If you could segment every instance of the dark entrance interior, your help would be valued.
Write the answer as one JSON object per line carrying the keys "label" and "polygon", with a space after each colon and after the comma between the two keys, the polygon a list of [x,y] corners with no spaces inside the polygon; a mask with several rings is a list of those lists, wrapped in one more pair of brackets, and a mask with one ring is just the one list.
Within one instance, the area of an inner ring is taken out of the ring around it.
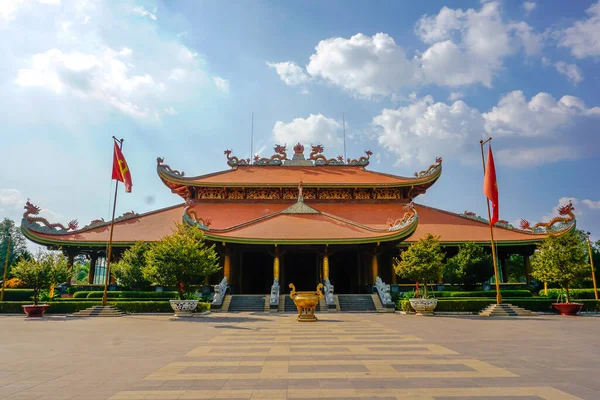
{"label": "dark entrance interior", "polygon": [[241,262],[239,274],[240,280],[238,286],[240,289],[239,293],[246,294],[265,294],[270,293],[270,289],[273,279],[273,258],[265,251],[260,252],[256,251],[243,251],[241,258]]}
{"label": "dark entrance interior", "polygon": [[319,283],[318,256],[315,252],[289,252],[284,255],[283,260],[282,282],[281,293],[290,293],[289,283],[293,283],[297,291],[314,291]]}
{"label": "dark entrance interior", "polygon": [[365,269],[363,265],[362,258],[357,251],[340,251],[333,254],[329,257],[330,270],[329,273],[330,281],[334,286],[336,294],[351,294],[368,293],[367,288],[362,288],[362,283],[364,276]]}

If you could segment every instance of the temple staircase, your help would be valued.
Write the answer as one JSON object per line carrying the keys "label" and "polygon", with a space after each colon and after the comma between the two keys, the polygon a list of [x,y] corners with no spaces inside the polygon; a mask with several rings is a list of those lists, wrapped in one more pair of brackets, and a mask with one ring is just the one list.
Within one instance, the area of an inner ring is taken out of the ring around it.
{"label": "temple staircase", "polygon": [[70,315],[70,317],[119,317],[125,315],[125,313],[118,309],[110,305],[105,306],[97,305],[98,306],[93,306],[83,310],[81,310]]}
{"label": "temple staircase", "polygon": [[231,298],[227,312],[265,312],[265,297],[269,297],[266,295],[230,295]]}
{"label": "temple staircase", "polygon": [[375,312],[376,308],[371,295],[347,295],[339,294],[337,296],[339,303],[341,312]]}
{"label": "temple staircase", "polygon": [[479,314],[481,316],[495,316],[499,317],[518,316],[535,316],[538,314],[528,310],[506,303],[502,304],[492,304],[482,310]]}
{"label": "temple staircase", "polygon": [[282,296],[284,300],[280,303],[283,303],[283,307],[282,311],[285,312],[293,312],[297,313],[297,308],[294,302],[289,295],[284,295],[286,296]]}

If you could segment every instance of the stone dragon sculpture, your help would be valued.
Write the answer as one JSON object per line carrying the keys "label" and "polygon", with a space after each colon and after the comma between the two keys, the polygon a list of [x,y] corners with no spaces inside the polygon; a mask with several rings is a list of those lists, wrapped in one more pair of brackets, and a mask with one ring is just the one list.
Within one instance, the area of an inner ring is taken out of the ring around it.
{"label": "stone dragon sculpture", "polygon": [[413,202],[409,202],[404,208],[406,211],[402,218],[394,219],[388,218],[387,222],[390,231],[396,230],[401,228],[413,220],[417,215],[417,213]]}
{"label": "stone dragon sculpture", "polygon": [[27,211],[23,214],[23,218],[30,223],[39,223],[43,225],[50,230],[63,230],[61,231],[77,230],[78,226],[77,220],[70,221],[66,227],[59,223],[50,224],[45,218],[41,217],[36,217],[33,215],[38,215],[40,211],[40,208],[31,203],[28,199],[24,208]]}
{"label": "stone dragon sculpture", "polygon": [[532,226],[530,225],[529,221],[525,219],[521,219],[520,224],[521,229],[533,231],[538,230],[542,230],[546,232],[550,231],[555,230],[554,225],[559,224],[565,225],[570,223],[575,220],[574,209],[572,202],[570,202],[566,205],[558,208],[559,216],[553,218],[547,222],[539,222]]}
{"label": "stone dragon sculpture", "polygon": [[348,158],[347,160],[347,164],[350,165],[354,165],[365,166],[369,165],[369,161],[370,157],[373,153],[369,150],[367,150],[366,152],[365,150],[366,157],[363,156],[358,159],[352,159]]}
{"label": "stone dragon sculpture", "polygon": [[245,159],[239,159],[238,157],[229,155],[233,152],[229,149],[224,151],[224,153],[227,157],[227,164],[232,167],[239,166],[243,166],[250,165],[250,160],[249,158]]}
{"label": "stone dragon sculpture", "polygon": [[157,166],[159,166],[166,170],[170,174],[182,177],[186,175],[185,174],[182,170],[181,172],[177,170],[172,169],[169,165],[164,164],[164,158],[162,157],[157,157]]}
{"label": "stone dragon sculpture", "polygon": [[343,156],[340,155],[336,158],[327,159],[322,153],[324,151],[324,147],[321,145],[311,145],[312,149],[310,154],[309,159],[315,162],[315,165],[342,165],[344,164],[343,160]]}
{"label": "stone dragon sculpture", "polygon": [[425,170],[419,172],[415,172],[414,175],[415,177],[420,178],[428,176],[432,174],[436,169],[440,167],[442,162],[442,158],[441,157],[437,157],[436,159],[436,163],[431,165]]}
{"label": "stone dragon sculpture", "polygon": [[282,145],[277,144],[274,147],[275,154],[268,158],[261,158],[257,155],[254,156],[254,165],[282,165],[283,161],[287,159],[287,145]]}
{"label": "stone dragon sculpture", "polygon": [[199,218],[194,210],[191,209],[195,203],[190,199],[186,199],[186,206],[184,209],[184,220],[205,230],[208,230],[212,222],[210,218]]}

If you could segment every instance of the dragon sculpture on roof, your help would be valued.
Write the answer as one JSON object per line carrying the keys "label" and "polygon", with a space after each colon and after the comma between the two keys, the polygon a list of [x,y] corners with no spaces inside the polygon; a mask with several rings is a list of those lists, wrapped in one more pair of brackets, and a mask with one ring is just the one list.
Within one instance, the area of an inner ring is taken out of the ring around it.
{"label": "dragon sculpture on roof", "polygon": [[49,233],[58,233],[61,231],[65,232],[70,230],[72,231],[77,230],[78,226],[77,220],[70,221],[66,227],[59,223],[50,224],[49,221],[42,217],[36,217],[33,215],[38,215],[41,209],[33,204],[28,199],[24,208],[26,210],[22,218],[31,224],[36,223],[43,224],[42,229],[44,231],[49,231]]}
{"label": "dragon sculpture on roof", "polygon": [[245,166],[250,165],[250,160],[249,158],[245,159],[239,159],[238,157],[234,156],[230,156],[231,152],[233,151],[228,149],[224,151],[224,153],[227,157],[227,164],[232,167],[239,166]]}
{"label": "dragon sculpture on roof", "polygon": [[436,163],[431,165],[425,170],[418,172],[414,172],[414,176],[418,178],[422,178],[428,176],[432,174],[440,167],[442,163],[442,159],[441,157],[437,157],[436,159]]}
{"label": "dragon sculpture on roof", "polygon": [[404,206],[405,212],[402,218],[394,219],[388,217],[387,223],[389,226],[389,231],[392,231],[400,229],[405,226],[411,222],[417,217],[417,213],[413,201]]}
{"label": "dragon sculpture on roof", "polygon": [[276,144],[274,147],[275,154],[268,158],[261,158],[257,155],[254,156],[254,160],[253,165],[282,165],[283,161],[287,160],[287,145],[282,145]]}
{"label": "dragon sculpture on roof", "polygon": [[177,170],[172,169],[169,165],[163,163],[165,158],[161,157],[157,157],[157,166],[161,167],[170,174],[173,175],[182,177],[186,175],[185,174],[182,170],[181,172]]}
{"label": "dragon sculpture on roof", "polygon": [[208,230],[212,222],[210,218],[199,218],[196,213],[192,208],[195,204],[192,199],[186,199],[183,218],[184,222],[191,223],[189,224],[194,225],[204,230]]}
{"label": "dragon sculpture on roof", "polygon": [[347,164],[349,165],[356,166],[365,166],[369,165],[369,159],[372,154],[373,154],[372,151],[368,150],[366,152],[365,150],[366,157],[363,156],[358,159],[352,159],[348,158],[347,160]]}
{"label": "dragon sculpture on roof", "polygon": [[314,161],[315,165],[342,165],[344,164],[343,160],[343,156],[340,155],[336,158],[327,159],[324,155],[320,154],[324,151],[324,147],[321,145],[311,145],[312,150],[308,159]]}
{"label": "dragon sculpture on roof", "polygon": [[540,233],[547,232],[554,232],[562,230],[575,221],[574,207],[571,201],[566,205],[558,208],[559,216],[553,218],[547,222],[539,222],[532,226],[530,225],[529,221],[525,219],[521,219],[520,224],[521,229],[525,230],[529,230],[535,233],[540,232]]}

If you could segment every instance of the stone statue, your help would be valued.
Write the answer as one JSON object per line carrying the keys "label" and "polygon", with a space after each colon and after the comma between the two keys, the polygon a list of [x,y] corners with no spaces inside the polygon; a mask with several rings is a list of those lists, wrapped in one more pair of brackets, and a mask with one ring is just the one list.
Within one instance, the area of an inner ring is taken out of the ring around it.
{"label": "stone statue", "polygon": [[335,305],[334,294],[334,287],[331,283],[329,279],[330,278],[326,278],[324,287],[326,303],[328,305],[333,304],[331,305]]}
{"label": "stone statue", "polygon": [[390,285],[386,284],[385,283],[378,275],[376,278],[376,287],[379,294],[381,300],[384,305],[393,303],[392,300],[390,292]]}
{"label": "stone statue", "polygon": [[227,286],[228,286],[226,277],[224,277],[222,281],[218,284],[214,286],[214,297],[212,303],[214,305],[221,305],[224,299],[225,295],[227,291]]}
{"label": "stone statue", "polygon": [[275,278],[273,284],[271,288],[270,301],[270,305],[278,305],[279,303],[280,291],[280,287],[279,282],[277,278]]}

